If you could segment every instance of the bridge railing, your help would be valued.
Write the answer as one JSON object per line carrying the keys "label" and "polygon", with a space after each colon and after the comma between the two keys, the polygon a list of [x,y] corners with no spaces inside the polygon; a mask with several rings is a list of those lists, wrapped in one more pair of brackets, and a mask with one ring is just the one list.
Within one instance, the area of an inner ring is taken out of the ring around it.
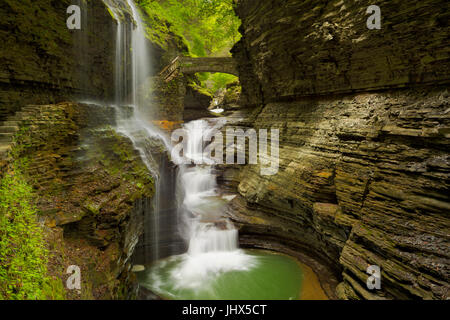
{"label": "bridge railing", "polygon": [[181,63],[181,56],[177,56],[176,58],[159,73],[159,76],[165,80],[167,82],[171,81],[172,79],[178,75],[178,73]]}

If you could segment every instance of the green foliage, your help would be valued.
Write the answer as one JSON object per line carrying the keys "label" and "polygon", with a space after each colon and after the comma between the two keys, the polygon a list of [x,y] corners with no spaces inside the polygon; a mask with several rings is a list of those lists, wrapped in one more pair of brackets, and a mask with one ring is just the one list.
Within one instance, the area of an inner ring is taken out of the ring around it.
{"label": "green foliage", "polygon": [[[170,42],[173,38],[171,34],[173,32],[170,28],[170,24],[166,17],[165,12],[158,2],[145,1],[145,7],[143,7],[147,14],[145,17],[145,21],[147,34],[149,38],[152,42],[157,44],[163,48],[167,50]],[[185,40],[181,33],[176,35],[180,36],[184,40]],[[139,1],[142,3],[144,1]]]}
{"label": "green foliage", "polygon": [[217,91],[224,88],[229,84],[238,81],[238,77],[230,74],[218,73],[198,73],[197,75],[202,87],[206,89],[211,95],[216,95]]}
{"label": "green foliage", "polygon": [[[64,299],[64,290],[61,280],[50,278],[47,273],[48,253],[42,227],[37,222],[37,210],[33,202],[33,191],[22,171],[26,164],[24,160],[18,160],[12,164],[10,171],[4,174],[0,181],[0,299]],[[23,146],[18,142],[12,153],[19,154]]]}
{"label": "green foliage", "polygon": [[157,30],[149,30],[152,40],[157,33],[160,40],[164,41],[164,34],[171,32],[184,38],[187,42],[192,56],[205,56],[222,55],[227,54],[233,45],[239,40],[240,36],[238,30],[240,23],[240,19],[234,13],[232,0],[139,0],[138,4],[146,10],[151,20],[155,22],[157,20],[161,23],[150,23],[152,29]]}
{"label": "green foliage", "polygon": [[[217,56],[223,56],[230,55],[230,50],[241,37],[239,32],[240,20],[235,14],[233,6],[233,0],[139,0],[138,4],[147,11],[147,32],[152,41],[167,49],[169,40],[172,39],[171,34],[177,35],[187,43],[189,54],[194,57]],[[230,83],[235,82],[238,78],[232,75],[216,73],[217,74],[203,73],[198,75],[202,88],[212,95]]]}

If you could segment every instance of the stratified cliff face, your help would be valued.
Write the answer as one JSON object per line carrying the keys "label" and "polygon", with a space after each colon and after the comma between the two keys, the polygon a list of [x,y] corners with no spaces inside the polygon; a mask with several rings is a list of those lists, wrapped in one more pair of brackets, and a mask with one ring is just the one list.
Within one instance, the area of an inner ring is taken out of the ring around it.
{"label": "stratified cliff face", "polygon": [[[112,96],[114,47],[116,25],[102,1],[67,0],[55,1],[48,0],[30,1],[3,0],[0,4],[0,39],[2,44],[0,50],[0,121],[5,119],[8,114],[12,114],[24,105],[30,104],[58,102],[75,98],[91,98],[109,100]],[[69,16],[65,11],[72,4],[80,6],[82,11],[81,30],[69,30],[65,22]]]}
{"label": "stratified cliff face", "polygon": [[[239,63],[243,107],[253,107],[252,126],[256,128],[280,128],[280,170],[275,176],[262,176],[258,166],[247,166],[241,171],[238,189],[241,196],[233,201],[231,214],[235,222],[241,226],[242,243],[264,246],[258,239],[275,240],[297,250],[306,252],[322,261],[337,273],[340,283],[335,290],[337,297],[344,299],[413,298],[442,299],[449,298],[450,259],[449,140],[450,135],[449,92],[448,13],[446,1],[378,1],[382,16],[382,30],[369,30],[366,26],[366,9],[373,4],[369,1],[318,1],[272,0],[265,1],[239,0],[236,11],[242,20],[242,40],[234,47],[234,56]],[[378,265],[381,269],[381,290],[369,290],[366,286],[368,265]]]}
{"label": "stratified cliff face", "polygon": [[66,297],[73,299],[117,299],[132,298],[135,291],[134,274],[130,271],[132,254],[144,227],[145,210],[150,206],[155,189],[153,178],[130,140],[114,131],[116,109],[111,107],[68,103],[54,105],[35,105],[26,107],[10,121],[20,129],[14,137],[16,151],[10,157],[12,161],[23,160],[22,170],[35,190],[36,206],[39,212],[39,219],[46,227],[46,238],[49,249],[49,270],[52,275],[60,277],[64,282],[67,278],[66,269],[71,265],[79,266],[82,274],[82,286],[80,292],[66,290]]}

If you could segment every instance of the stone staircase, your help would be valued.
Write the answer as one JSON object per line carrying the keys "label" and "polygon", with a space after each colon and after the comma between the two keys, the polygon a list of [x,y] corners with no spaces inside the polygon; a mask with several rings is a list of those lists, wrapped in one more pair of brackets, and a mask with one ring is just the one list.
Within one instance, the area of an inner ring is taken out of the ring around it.
{"label": "stone staircase", "polygon": [[11,150],[13,143],[13,137],[15,133],[19,130],[19,128],[16,121],[8,120],[0,123],[0,168],[3,168],[7,163],[9,161],[8,156],[10,150]]}
{"label": "stone staircase", "polygon": [[10,159],[9,157],[9,153],[13,146],[14,141],[13,140],[15,134],[19,131],[21,122],[28,119],[33,119],[40,110],[40,105],[27,105],[13,115],[8,117],[7,120],[0,122],[0,169],[2,170],[8,163]]}

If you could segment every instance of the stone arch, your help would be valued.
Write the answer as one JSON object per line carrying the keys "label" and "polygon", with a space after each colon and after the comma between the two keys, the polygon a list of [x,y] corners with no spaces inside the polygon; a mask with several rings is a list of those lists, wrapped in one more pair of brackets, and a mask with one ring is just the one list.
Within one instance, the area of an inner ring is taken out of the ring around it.
{"label": "stone arch", "polygon": [[194,58],[190,57],[178,56],[165,68],[161,71],[160,75],[167,83],[173,79],[181,73],[186,74],[191,74],[201,72],[224,73],[231,74],[237,76],[239,76],[237,69],[237,66],[233,58],[229,57],[208,57]]}

